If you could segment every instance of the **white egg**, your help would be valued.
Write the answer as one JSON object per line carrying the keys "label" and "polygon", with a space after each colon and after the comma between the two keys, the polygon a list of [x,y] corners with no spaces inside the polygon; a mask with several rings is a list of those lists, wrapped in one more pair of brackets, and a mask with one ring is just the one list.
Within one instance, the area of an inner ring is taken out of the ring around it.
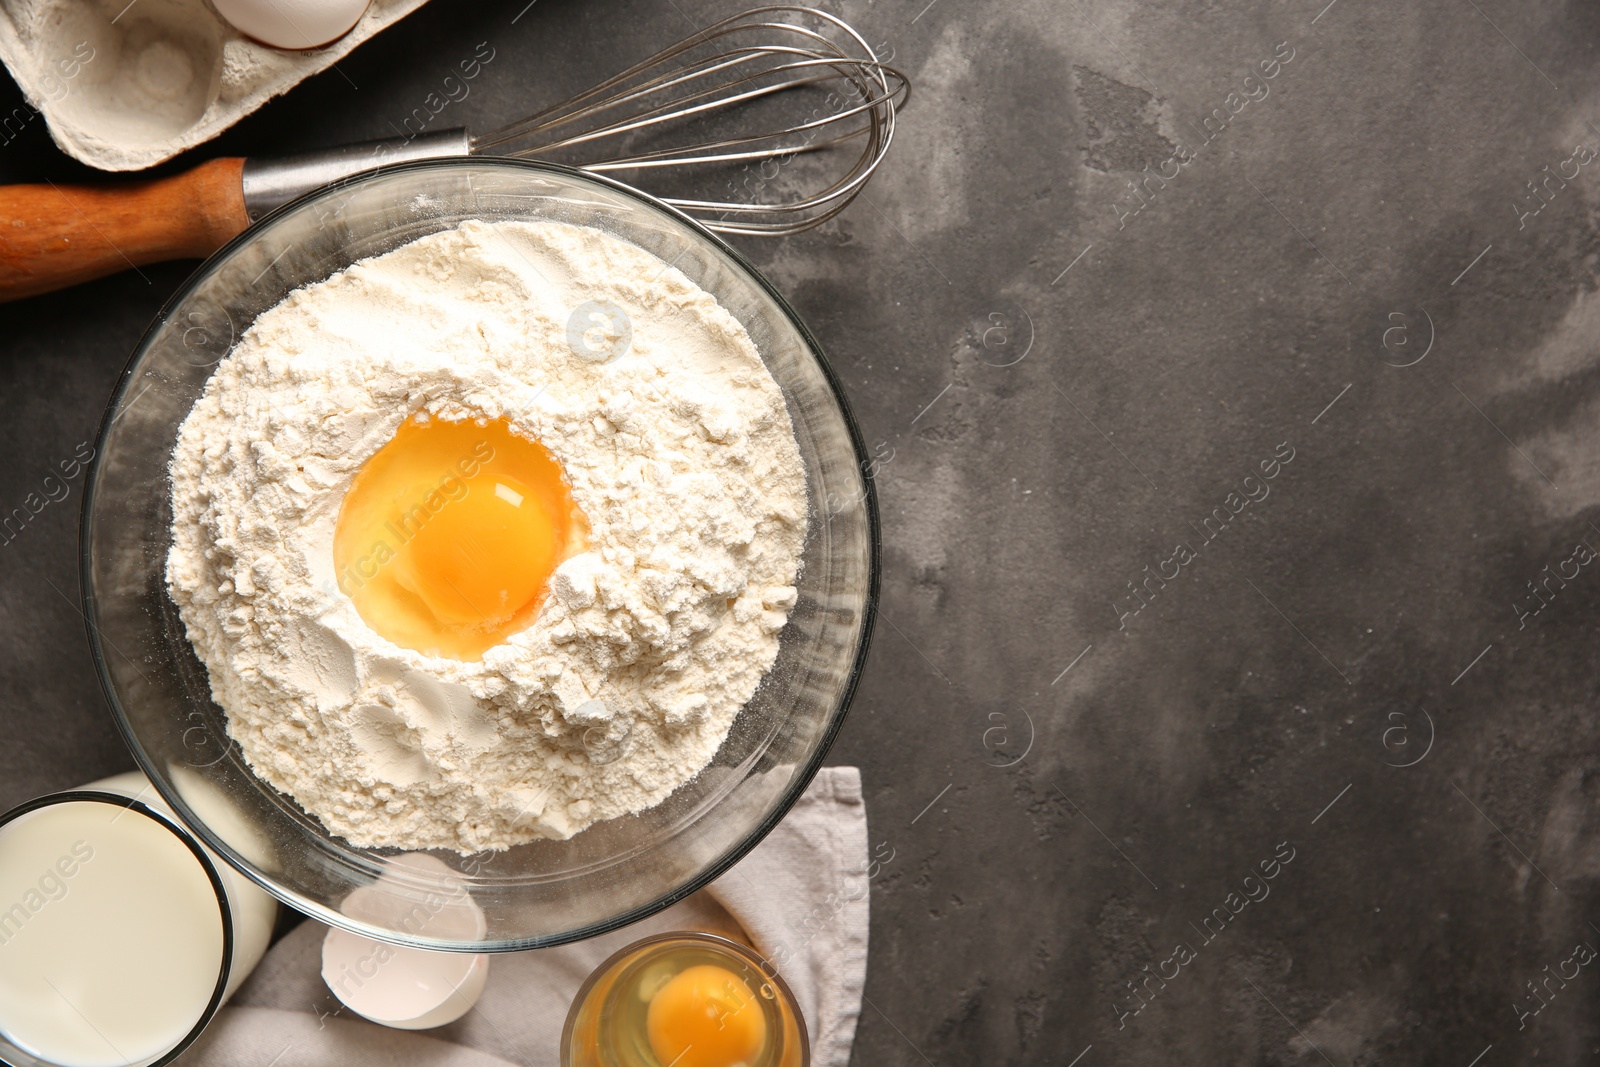
{"label": "white egg", "polygon": [[304,49],[322,46],[344,35],[358,22],[369,6],[370,0],[212,0],[217,11],[241,32],[266,44],[283,49]]}

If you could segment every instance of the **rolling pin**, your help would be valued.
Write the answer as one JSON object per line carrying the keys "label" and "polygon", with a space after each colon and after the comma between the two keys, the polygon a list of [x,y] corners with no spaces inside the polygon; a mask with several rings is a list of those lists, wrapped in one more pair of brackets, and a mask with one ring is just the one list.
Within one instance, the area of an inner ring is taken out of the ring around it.
{"label": "rolling pin", "polygon": [[470,143],[466,129],[455,129],[271,158],[228,157],[211,160],[181,174],[152,180],[96,185],[20,184],[0,187],[0,303],[56,290],[146,264],[209,256],[265,214],[304,193],[350,175],[406,161],[468,155]]}

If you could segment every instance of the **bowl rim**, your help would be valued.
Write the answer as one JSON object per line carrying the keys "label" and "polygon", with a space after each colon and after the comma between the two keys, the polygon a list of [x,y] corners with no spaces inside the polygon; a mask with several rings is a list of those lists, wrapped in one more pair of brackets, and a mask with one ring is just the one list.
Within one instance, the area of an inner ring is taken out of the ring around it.
{"label": "bowl rim", "polygon": [[[118,730],[137,763],[186,828],[237,871],[285,905],[328,925],[391,944],[437,950],[481,953],[529,950],[590,939],[649,918],[710,884],[747,855],[781,822],[821,769],[846,719],[865,668],[876,620],[881,578],[881,524],[874,479],[866,474],[870,460],[859,425],[824,348],[783,294],[739,251],[695,218],[651,195],[608,176],[550,162],[494,156],[470,156],[411,161],[353,174],[307,192],[266,214],[205,259],[166,301],[138,340],[109,397],[94,438],[95,450],[87,469],[79,512],[78,551],[81,607],[96,675]],[[398,173],[475,167],[507,168],[591,182],[675,219],[730,259],[776,304],[815,360],[844,422],[862,479],[868,538],[868,578],[859,639],[839,700],[810,758],[799,768],[770,814],[725,852],[688,879],[650,901],[605,919],[554,934],[473,942],[430,939],[365,926],[267,876],[209,829],[146,753],[130,727],[111,678],[95,619],[96,598],[89,545],[105,440],[148,344],[196,289],[232,255],[256,239],[258,232],[308,203],[331,196],[341,190]]]}

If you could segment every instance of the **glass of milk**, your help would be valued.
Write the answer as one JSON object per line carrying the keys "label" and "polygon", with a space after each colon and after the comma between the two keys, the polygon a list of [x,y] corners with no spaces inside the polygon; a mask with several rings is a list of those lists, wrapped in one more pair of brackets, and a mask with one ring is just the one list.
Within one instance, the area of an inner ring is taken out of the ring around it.
{"label": "glass of milk", "polygon": [[153,805],[108,789],[83,789],[37,798],[0,816],[0,1061],[20,1067],[151,1067],[171,1061],[197,1037],[232,989],[238,922],[220,867],[190,835]]}

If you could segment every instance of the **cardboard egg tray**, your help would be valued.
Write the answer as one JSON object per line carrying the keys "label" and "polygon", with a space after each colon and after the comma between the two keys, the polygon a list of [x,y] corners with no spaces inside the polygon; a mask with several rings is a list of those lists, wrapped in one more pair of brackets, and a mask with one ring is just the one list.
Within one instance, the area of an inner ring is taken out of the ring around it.
{"label": "cardboard egg tray", "polygon": [[0,147],[16,137],[27,124],[42,115],[55,142],[67,153],[86,164],[108,171],[136,170],[157,164],[207,140],[309,76],[329,68],[369,38],[418,8],[427,0],[374,0],[353,30],[325,47],[304,51],[278,50],[243,36],[213,10],[205,0],[0,0],[0,57],[21,88],[30,106],[0,117]]}

